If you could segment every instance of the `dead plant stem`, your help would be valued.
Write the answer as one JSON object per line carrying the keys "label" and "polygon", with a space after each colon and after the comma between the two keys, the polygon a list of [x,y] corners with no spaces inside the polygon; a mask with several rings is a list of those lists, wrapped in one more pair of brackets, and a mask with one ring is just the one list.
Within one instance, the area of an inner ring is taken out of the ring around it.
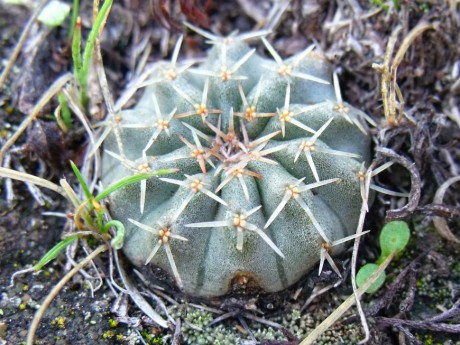
{"label": "dead plant stem", "polygon": [[54,192],[58,193],[67,198],[67,195],[63,189],[63,188],[49,181],[33,175],[22,172],[7,168],[0,167],[0,177],[5,178],[10,178],[12,179],[31,183],[35,185],[47,188],[54,191]]}
{"label": "dead plant stem", "polygon": [[[298,345],[310,345],[314,344],[321,334],[331,327],[345,312],[351,308],[358,299],[356,298],[355,294],[352,294],[332,313],[318,326]],[[355,290],[359,298],[377,279],[390,263],[394,257],[397,251],[393,251],[378,268],[359,289]]]}
{"label": "dead plant stem", "polygon": [[366,215],[368,211],[368,205],[369,195],[372,173],[373,166],[371,165],[368,170],[366,174],[364,189],[365,191],[365,195],[362,201],[362,207],[361,205],[360,215],[356,232],[357,237],[355,238],[352,257],[351,270],[351,279],[353,291],[354,296],[356,301],[356,305],[364,331],[366,337],[359,343],[364,343],[368,341],[370,336],[370,333],[366,318],[361,305],[360,298],[362,293],[359,293],[356,281],[356,270],[358,253],[361,236],[360,236],[363,231],[364,223]]}

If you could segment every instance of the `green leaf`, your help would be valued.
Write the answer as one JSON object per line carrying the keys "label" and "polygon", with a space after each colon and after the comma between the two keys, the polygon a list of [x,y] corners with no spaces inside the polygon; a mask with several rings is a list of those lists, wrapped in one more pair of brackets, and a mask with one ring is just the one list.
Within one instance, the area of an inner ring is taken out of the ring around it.
{"label": "green leaf", "polygon": [[410,236],[410,230],[406,222],[402,221],[392,221],[384,226],[380,234],[380,238],[381,256],[377,262],[379,264],[385,260],[385,258],[389,256],[391,252],[396,251],[399,255],[408,244]]}
{"label": "green leaf", "polygon": [[74,32],[77,21],[77,19],[79,11],[79,0],[73,0],[71,25],[69,32],[69,38],[71,38],[74,36]]}
{"label": "green leaf", "polygon": [[64,239],[58,243],[44,255],[40,261],[34,266],[34,270],[38,271],[39,270],[44,266],[54,259],[70,244],[74,241],[80,237],[77,235],[73,235],[75,236],[70,236]]}
{"label": "green leaf", "polygon": [[110,9],[112,5],[113,0],[105,0],[97,16],[91,29],[83,55],[82,65],[80,69],[77,74],[77,78],[79,82],[82,89],[82,104],[85,105],[87,98],[87,79],[90,65],[92,60],[95,42],[100,35],[100,31],[108,15]]}
{"label": "green leaf", "polygon": [[39,15],[37,20],[48,26],[55,27],[61,25],[69,14],[70,12],[71,6],[61,1],[53,0],[48,3],[43,9]]}
{"label": "green leaf", "polygon": [[70,161],[71,167],[80,184],[81,185],[85,195],[88,200],[91,199],[92,195],[86,182],[80,171],[77,166],[72,162],[74,161]]}
{"label": "green leaf", "polygon": [[[358,286],[358,287],[362,286],[365,282],[372,274],[372,273],[378,269],[379,265],[373,263],[369,263],[365,265],[358,271],[358,272],[356,276],[356,282]],[[377,291],[384,284],[386,277],[386,276],[385,272],[382,272],[377,279],[366,291],[366,293],[373,293]]]}
{"label": "green leaf", "polygon": [[72,58],[74,66],[74,72],[78,78],[82,65],[81,46],[81,20],[78,16],[75,20],[75,25],[71,28],[73,29],[72,34],[72,44],[71,48]]}
{"label": "green leaf", "polygon": [[61,129],[66,133],[68,129],[72,128],[71,115],[70,109],[68,105],[67,101],[63,93],[61,91],[58,96],[58,100],[60,105],[61,105],[61,110],[60,117],[56,116],[56,120]]}
{"label": "green leaf", "polygon": [[142,173],[127,177],[122,179],[115,183],[111,185],[95,197],[95,201],[99,201],[106,197],[113,192],[128,185],[139,182],[142,180],[158,176],[177,172],[179,169],[165,169],[150,173]]}

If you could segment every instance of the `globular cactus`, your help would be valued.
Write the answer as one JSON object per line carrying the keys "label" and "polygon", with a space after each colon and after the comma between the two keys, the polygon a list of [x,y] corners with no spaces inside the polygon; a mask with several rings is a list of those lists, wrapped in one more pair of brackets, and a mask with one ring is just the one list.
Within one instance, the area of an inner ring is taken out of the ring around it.
{"label": "globular cactus", "polygon": [[123,253],[137,266],[153,265],[169,273],[183,292],[193,296],[219,296],[231,292],[234,287],[260,288],[268,292],[279,291],[293,284],[321,260],[333,263],[329,254],[343,251],[343,239],[351,239],[356,227],[362,201],[359,176],[363,163],[369,160],[370,140],[366,132],[365,114],[342,102],[331,68],[321,55],[308,49],[284,61],[264,37],[260,38],[274,60],[261,57],[245,43],[246,39],[257,38],[257,33],[223,38],[198,30],[214,44],[205,60],[194,66],[176,63],[181,39],[176,46],[171,62],[157,62],[143,95],[135,107],[120,114],[111,133],[104,142],[103,183],[108,185],[134,173],[177,167],[179,172],[160,178],[154,178],[119,190],[110,197],[110,211],[113,217],[123,222],[128,229]]}

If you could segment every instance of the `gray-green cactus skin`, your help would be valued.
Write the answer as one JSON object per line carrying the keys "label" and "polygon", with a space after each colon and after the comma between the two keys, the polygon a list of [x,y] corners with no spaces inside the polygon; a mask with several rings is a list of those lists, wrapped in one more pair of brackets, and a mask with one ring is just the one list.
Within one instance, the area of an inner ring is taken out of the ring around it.
{"label": "gray-green cactus skin", "polygon": [[359,174],[370,155],[370,141],[363,119],[366,115],[342,101],[330,67],[321,55],[309,49],[283,61],[265,38],[261,38],[273,59],[261,57],[245,43],[245,35],[225,38],[204,33],[214,43],[205,60],[192,66],[177,64],[178,43],[171,62],[158,62],[154,68],[153,77],[136,106],[120,113],[111,133],[104,142],[103,169],[103,184],[108,185],[135,173],[176,167],[179,172],[126,187],[110,196],[110,214],[125,224],[127,236],[122,250],[135,266],[153,265],[169,273],[183,292],[192,296],[206,297],[223,296],[236,287],[257,287],[269,292],[279,291],[294,284],[320,261],[331,260],[329,253],[338,254],[345,248],[339,241],[355,233],[362,201]]}

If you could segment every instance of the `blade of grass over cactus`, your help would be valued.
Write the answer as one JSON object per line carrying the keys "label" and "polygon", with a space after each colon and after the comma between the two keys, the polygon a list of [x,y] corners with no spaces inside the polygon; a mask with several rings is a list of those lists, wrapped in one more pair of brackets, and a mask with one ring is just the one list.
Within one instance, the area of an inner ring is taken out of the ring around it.
{"label": "blade of grass over cactus", "polygon": [[120,180],[112,185],[109,186],[96,196],[95,199],[96,201],[100,201],[115,191],[128,185],[147,179],[163,175],[174,173],[178,171],[178,169],[165,169],[154,172],[148,173],[142,173],[127,177]]}

